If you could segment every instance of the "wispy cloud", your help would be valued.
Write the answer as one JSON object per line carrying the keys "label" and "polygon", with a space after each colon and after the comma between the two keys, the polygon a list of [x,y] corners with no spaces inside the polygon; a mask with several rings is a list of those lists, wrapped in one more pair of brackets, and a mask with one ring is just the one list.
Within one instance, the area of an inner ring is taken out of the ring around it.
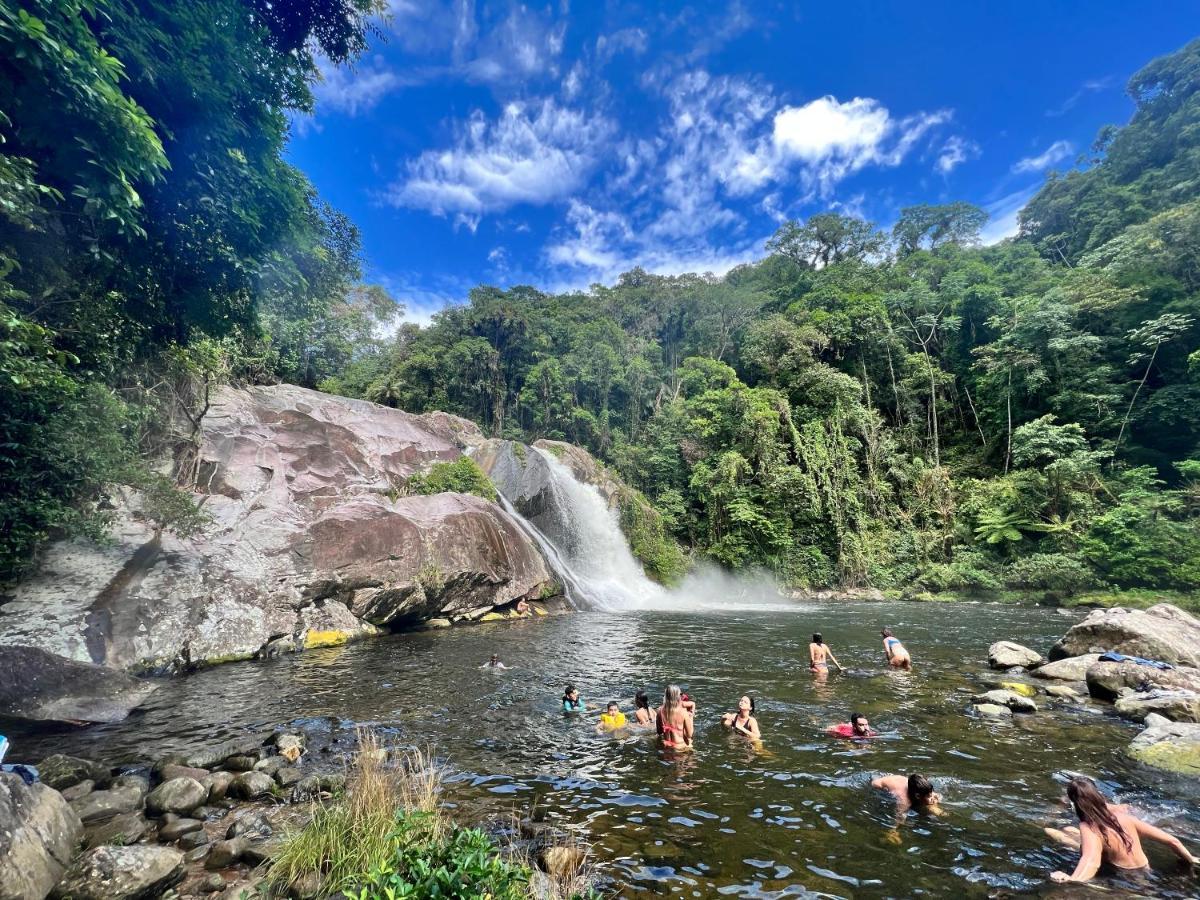
{"label": "wispy cloud", "polygon": [[634,55],[640,55],[646,51],[649,41],[648,33],[640,27],[631,27],[618,30],[610,34],[603,34],[598,37],[595,44],[596,56],[601,63],[606,63],[622,52],[628,52]]}
{"label": "wispy cloud", "polygon": [[1064,115],[1076,106],[1087,95],[1105,90],[1114,84],[1117,80],[1115,76],[1110,75],[1097,79],[1087,80],[1069,97],[1057,107],[1045,111],[1046,117],[1059,117]]}
{"label": "wispy cloud", "polygon": [[1023,174],[1040,172],[1070,157],[1073,152],[1073,145],[1065,140],[1059,140],[1050,145],[1045,151],[1036,156],[1024,158],[1015,163],[1012,168],[1014,173]]}
{"label": "wispy cloud", "polygon": [[388,66],[380,56],[374,56],[366,64],[353,67],[335,66],[323,60],[318,66],[320,77],[313,91],[319,111],[335,111],[353,116],[372,109],[385,95],[404,86],[407,82]]}
{"label": "wispy cloud", "polygon": [[992,245],[1017,234],[1019,229],[1018,213],[1041,188],[1041,182],[1013,192],[1000,198],[989,204],[985,208],[989,215],[989,220],[980,233],[981,242],[985,245]]}
{"label": "wispy cloud", "polygon": [[935,164],[935,170],[943,175],[948,175],[959,165],[978,156],[980,152],[978,144],[956,135],[948,138],[939,152]]}
{"label": "wispy cloud", "polygon": [[469,225],[484,213],[501,211],[522,203],[538,205],[565,199],[583,188],[612,132],[613,126],[606,118],[563,106],[550,97],[535,103],[508,103],[494,120],[477,109],[458,129],[452,147],[426,151],[407,164],[404,176],[389,188],[384,198],[393,205],[424,209],[441,216],[460,214]]}

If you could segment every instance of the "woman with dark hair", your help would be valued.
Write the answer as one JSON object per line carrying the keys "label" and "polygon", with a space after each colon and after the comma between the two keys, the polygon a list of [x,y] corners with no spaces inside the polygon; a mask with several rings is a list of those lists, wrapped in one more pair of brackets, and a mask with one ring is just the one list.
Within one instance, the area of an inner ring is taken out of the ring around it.
{"label": "woman with dark hair", "polygon": [[669,685],[665,691],[662,705],[656,713],[656,729],[664,748],[671,749],[688,750],[692,749],[694,726],[692,716],[683,706],[682,693],[678,685]]}
{"label": "woman with dark hair", "polygon": [[1118,870],[1149,870],[1149,863],[1141,845],[1141,837],[1166,845],[1186,864],[1195,865],[1197,861],[1180,841],[1168,833],[1141,821],[1129,812],[1126,806],[1109,804],[1091,779],[1075,776],[1068,783],[1067,796],[1073,806],[1080,823],[1078,828],[1072,827],[1062,830],[1047,828],[1045,833],[1055,840],[1081,851],[1081,857],[1073,873],[1054,871],[1050,877],[1055,882],[1086,882],[1095,877],[1104,863]]}
{"label": "woman with dark hair", "polygon": [[911,658],[906,648],[894,635],[890,628],[883,628],[881,632],[886,657],[891,667],[911,671],[912,667]]}
{"label": "woman with dark hair", "polygon": [[654,711],[650,706],[648,695],[642,690],[638,690],[635,695],[635,718],[638,725],[648,726],[654,723]]}
{"label": "woman with dark hair", "polygon": [[721,721],[724,726],[744,735],[752,740],[761,740],[761,735],[757,721],[754,716],[755,708],[755,703],[752,697],[745,695],[740,698],[737,712],[724,714]]}
{"label": "woman with dark hair", "polygon": [[897,774],[880,776],[871,780],[871,786],[891,793],[896,803],[896,810],[899,817],[911,809],[931,812],[936,815],[940,814],[940,797],[929,778],[922,774],[914,773],[907,776]]}
{"label": "woman with dark hair", "polygon": [[822,635],[814,632],[810,646],[810,670],[817,674],[828,673],[828,662],[832,662],[841,671],[845,671],[836,659],[828,645],[824,643]]}

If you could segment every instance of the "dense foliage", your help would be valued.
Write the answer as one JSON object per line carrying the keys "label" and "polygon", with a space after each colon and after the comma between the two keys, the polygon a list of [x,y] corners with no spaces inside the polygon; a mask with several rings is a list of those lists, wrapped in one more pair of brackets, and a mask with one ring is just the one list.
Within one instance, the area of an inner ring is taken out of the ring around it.
{"label": "dense foliage", "polygon": [[[145,459],[171,442],[162,425],[174,415],[193,421],[204,409],[204,392],[194,387],[220,373],[311,384],[344,366],[369,339],[376,321],[396,307],[376,289],[358,288],[358,234],[348,220],[322,204],[304,175],[281,159],[287,133],[285,110],[307,110],[317,53],[342,63],[364,47],[369,18],[383,7],[377,0],[323,0],[283,5],[256,0],[0,0],[0,378],[0,581],[27,565],[36,545],[50,533],[94,533],[104,525],[105,506],[96,502],[112,484],[144,487],[153,480]],[[165,527],[195,520],[184,504],[155,481]]]}
{"label": "dense foliage", "polygon": [[768,257],[725,275],[664,277],[633,270],[612,286],[553,296],[529,287],[475,289],[466,305],[445,310],[427,330],[404,326],[386,353],[355,362],[325,386],[414,411],[442,409],[474,418],[495,436],[572,440],[591,449],[649,497],[678,541],[731,567],[767,566],[797,585],[864,584],[938,589],[1027,589],[1066,593],[1098,586],[1200,588],[1200,118],[1200,40],[1148,65],[1129,81],[1137,111],[1126,128],[1103,130],[1090,163],[1064,176],[1053,175],[1022,214],[1022,235],[991,248],[977,246],[985,213],[965,203],[905,208],[889,236],[864,222],[829,212],[783,226],[768,245]]}

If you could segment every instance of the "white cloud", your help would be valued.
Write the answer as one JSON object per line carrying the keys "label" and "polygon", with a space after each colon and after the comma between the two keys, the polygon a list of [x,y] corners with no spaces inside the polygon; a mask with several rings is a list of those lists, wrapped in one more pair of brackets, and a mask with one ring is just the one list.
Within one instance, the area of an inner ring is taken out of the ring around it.
{"label": "white cloud", "polygon": [[607,62],[620,53],[627,52],[637,55],[644,53],[648,45],[648,35],[643,29],[634,27],[621,29],[609,35],[600,35],[596,41],[596,54],[602,63]]}
{"label": "white cloud", "polygon": [[1117,82],[1115,76],[1110,75],[1102,78],[1086,80],[1077,91],[1056,108],[1045,111],[1046,117],[1058,117],[1064,115],[1072,109],[1087,95],[1105,90]]}
{"label": "white cloud", "polygon": [[1020,159],[1012,168],[1013,172],[1021,174],[1028,173],[1040,172],[1059,162],[1070,157],[1073,152],[1073,145],[1065,140],[1059,140],[1050,145],[1044,152],[1036,156]]}
{"label": "white cloud", "polygon": [[1037,192],[1041,187],[1040,183],[1008,194],[989,204],[985,208],[989,215],[989,220],[980,233],[981,243],[989,246],[1017,234],[1019,229],[1018,215],[1020,211]]}
{"label": "white cloud", "polygon": [[387,66],[382,57],[376,55],[367,64],[350,68],[346,66],[336,66],[323,59],[318,65],[320,78],[313,90],[319,112],[330,110],[353,116],[371,109],[387,94],[403,86],[407,83],[394,71]]}
{"label": "white cloud", "polygon": [[544,204],[560,200],[582,189],[608,142],[613,127],[606,119],[561,106],[553,98],[534,103],[508,103],[493,121],[477,109],[460,129],[452,148],[426,151],[407,164],[405,177],[390,187],[385,198],[394,205],[425,209],[438,215],[460,214],[477,224],[479,215],[525,203]]}
{"label": "white cloud", "polygon": [[939,153],[934,167],[940,174],[947,175],[960,164],[979,155],[979,146],[973,142],[956,135],[948,138]]}

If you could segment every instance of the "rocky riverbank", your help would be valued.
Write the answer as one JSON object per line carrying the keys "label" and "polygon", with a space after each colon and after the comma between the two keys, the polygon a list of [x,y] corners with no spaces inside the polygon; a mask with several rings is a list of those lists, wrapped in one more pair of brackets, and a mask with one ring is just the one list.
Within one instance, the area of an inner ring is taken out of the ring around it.
{"label": "rocky riverbank", "polygon": [[[1200,620],[1170,604],[1159,604],[1146,610],[1116,608],[1096,610],[1074,626],[1044,655],[1010,640],[997,642],[989,648],[989,667],[1006,673],[994,689],[972,698],[972,710],[979,716],[999,718],[1039,712],[1036,696],[1043,693],[1050,703],[1079,703],[1088,698],[1109,705],[1117,715],[1145,725],[1126,750],[1129,756],[1152,768],[1200,779]],[[1111,653],[1162,663],[1165,667],[1141,663],[1134,659],[1106,660],[1101,656]]]}

